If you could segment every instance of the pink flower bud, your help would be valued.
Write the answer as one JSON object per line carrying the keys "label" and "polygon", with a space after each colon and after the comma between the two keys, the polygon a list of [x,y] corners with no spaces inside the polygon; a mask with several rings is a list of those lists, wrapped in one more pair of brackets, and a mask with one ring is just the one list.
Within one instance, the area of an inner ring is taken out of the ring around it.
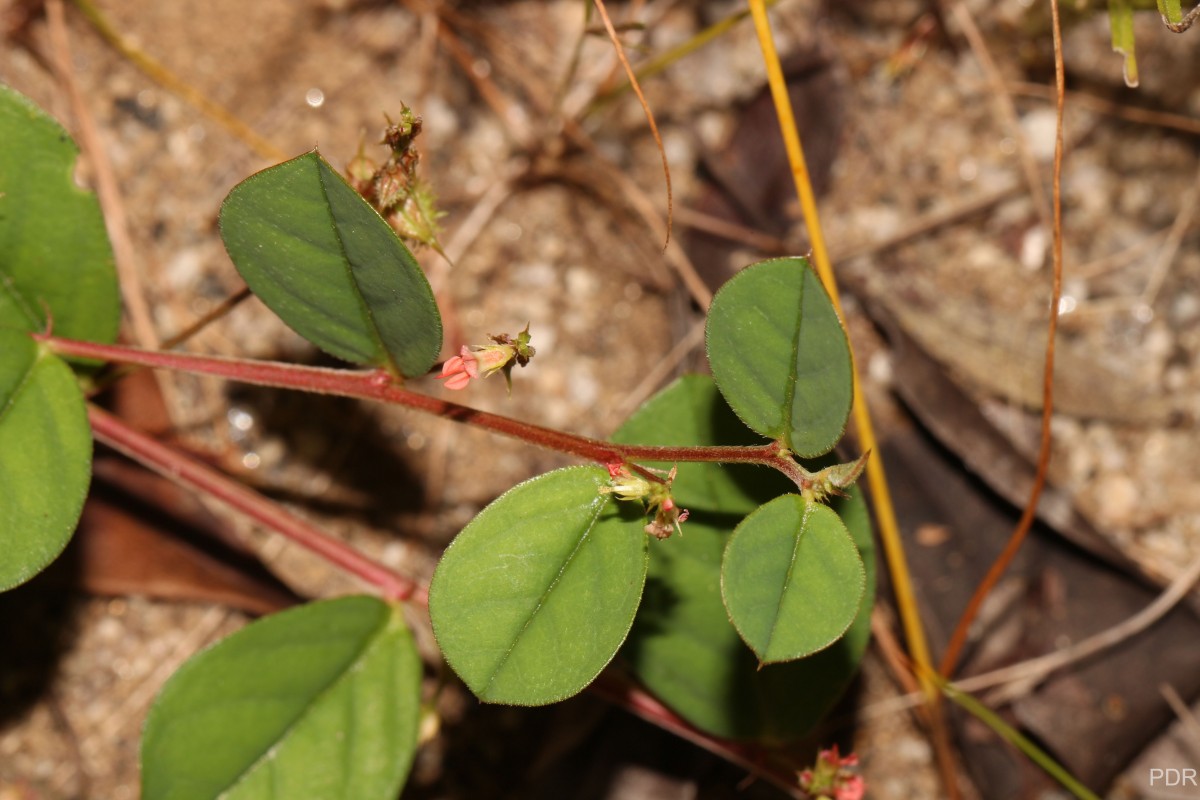
{"label": "pink flower bud", "polygon": [[505,368],[516,358],[516,351],[513,345],[507,344],[496,344],[492,345],[472,347],[471,351],[476,361],[478,369],[483,378]]}

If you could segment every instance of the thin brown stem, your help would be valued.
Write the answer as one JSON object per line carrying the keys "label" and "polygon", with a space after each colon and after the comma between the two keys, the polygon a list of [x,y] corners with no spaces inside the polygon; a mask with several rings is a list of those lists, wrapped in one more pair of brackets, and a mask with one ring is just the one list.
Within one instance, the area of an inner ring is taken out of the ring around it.
{"label": "thin brown stem", "polygon": [[970,628],[984,600],[1010,565],[1036,519],[1039,500],[1044,487],[1049,464],[1051,445],[1051,420],[1053,408],[1053,381],[1056,337],[1058,326],[1058,309],[1062,291],[1063,252],[1062,229],[1061,175],[1064,140],[1063,125],[1065,106],[1065,77],[1058,0],[1051,0],[1057,98],[1056,103],[1056,137],[1053,167],[1053,276],[1043,378],[1043,401],[1039,452],[1034,482],[1021,518],[1002,552],[976,590],[958,622],[939,666],[940,676],[949,679],[955,670]]}
{"label": "thin brown stem", "polygon": [[113,250],[115,267],[119,276],[123,304],[128,314],[134,339],[143,347],[154,347],[160,342],[154,328],[152,314],[143,288],[137,254],[131,238],[125,207],[116,176],[94,117],[90,112],[83,91],[75,77],[62,0],[51,0],[46,7],[50,37],[54,46],[60,80],[66,89],[80,129],[80,140],[94,172],[97,196],[103,210],[103,217]]}
{"label": "thin brown stem", "polygon": [[632,66],[626,56],[624,47],[609,16],[604,0],[592,0],[602,20],[631,86],[646,116],[650,131],[660,154],[666,185],[667,205],[666,236],[663,247],[664,251],[670,242],[674,207],[672,183],[668,161],[663,142],[652,110],[642,90]]}

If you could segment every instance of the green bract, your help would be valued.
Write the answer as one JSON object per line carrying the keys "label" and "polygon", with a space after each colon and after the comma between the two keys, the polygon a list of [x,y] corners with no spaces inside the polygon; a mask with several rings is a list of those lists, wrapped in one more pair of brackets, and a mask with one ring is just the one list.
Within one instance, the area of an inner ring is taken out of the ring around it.
{"label": "green bract", "polygon": [[832,303],[814,272],[804,258],[783,258],[756,263],[739,272],[717,292],[710,307],[707,325],[707,348],[714,379],[731,408],[753,430],[769,438],[780,440],[800,457],[815,457],[830,451],[844,431],[852,402],[852,366],[848,341]]}
{"label": "green bract", "polygon": [[608,473],[602,468],[578,467],[555,471],[519,484],[486,507],[454,540],[441,559],[430,586],[429,607],[435,635],[448,663],[482,701],[536,706],[564,699],[584,689],[611,659],[627,635],[641,597],[647,566],[645,524],[639,504],[619,503],[599,490],[607,484]]}
{"label": "green bract", "polygon": [[426,373],[437,359],[442,343],[441,319],[430,286],[415,260],[394,231],[332,167],[314,152],[262,171],[237,185],[225,200],[220,213],[221,234],[232,260],[254,293],[297,332],[332,355],[360,365],[382,368],[396,375],[414,377]]}
{"label": "green bract", "polygon": [[260,620],[189,660],[164,687],[147,719],[141,750],[144,800],[234,800],[300,798],[308,800],[390,800],[398,795],[414,755],[419,717],[421,663],[399,609],[369,597],[351,597],[314,603]]}

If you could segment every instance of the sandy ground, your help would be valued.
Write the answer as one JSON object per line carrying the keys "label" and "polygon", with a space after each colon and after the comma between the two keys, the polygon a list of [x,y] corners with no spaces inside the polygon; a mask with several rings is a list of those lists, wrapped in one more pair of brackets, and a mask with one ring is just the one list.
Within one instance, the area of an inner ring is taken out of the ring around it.
{"label": "sandy ground", "polygon": [[[530,323],[539,355],[509,398],[496,378],[470,397],[474,405],[588,435],[605,436],[678,365],[664,359],[700,318],[638,202],[663,215],[666,197],[658,156],[640,108],[627,97],[583,116],[587,100],[617,69],[609,43],[589,36],[562,105],[596,145],[593,153],[565,150],[551,115],[583,14],[575,2],[471,3],[450,11],[444,36],[423,2],[196,2],[103,4],[119,33],[290,156],[315,148],[340,166],[406,101],[425,118],[422,168],[442,199],[451,269],[429,251],[419,254],[454,324],[449,349]],[[1053,148],[1053,106],[1047,98],[1013,90],[1017,126],[1009,125],[996,84],[960,36],[957,53],[923,38],[923,3],[852,4],[833,12],[807,0],[783,0],[773,13],[784,52],[823,44],[843,70],[843,126],[822,211],[835,258],[873,301],[887,304],[919,343],[965,384],[1022,449],[1033,451],[1046,302],[1048,229],[1024,182],[1023,156],[1046,181]],[[1200,413],[1200,257],[1191,216],[1198,184],[1195,131],[1129,121],[1079,101],[1067,113],[1068,162],[1064,174],[1066,277],[1053,480],[1100,532],[1151,574],[1171,578],[1200,553],[1195,416]],[[554,455],[402,411],[362,407],[337,415],[318,403],[172,376],[162,381],[174,422],[189,442],[262,489],[286,494],[305,512],[391,566],[427,577],[439,550],[480,507],[515,482],[568,461]],[[139,274],[158,338],[165,338],[217,304],[240,283],[214,231],[218,203],[235,183],[270,162],[104,44],[78,14],[68,12],[71,62],[118,178]],[[131,798],[137,796],[136,746],[141,721],[156,689],[190,653],[245,623],[245,615],[220,606],[121,597],[80,599],[38,612],[68,620],[53,676],[0,727],[0,798]],[[694,195],[698,163],[726,141],[739,108],[762,84],[760,54],[750,26],[744,24],[646,84],[671,165],[676,204],[686,208]],[[1200,116],[1195,38],[1169,36],[1152,18],[1141,24],[1143,88],[1125,91],[1102,16],[1071,21],[1066,60],[1073,87],[1114,103]],[[857,735],[874,798],[936,797],[928,746],[899,715],[863,726]],[[969,4],[1007,86],[1050,82],[1049,37],[1042,13],[1010,0]],[[313,360],[311,349],[253,300],[203,332],[188,346],[201,353]],[[9,43],[0,56],[0,77],[78,131],[66,96],[37,58],[52,57],[43,20],[29,26],[31,48]],[[646,30],[628,35],[638,48],[657,53],[741,7],[738,2],[635,4]],[[356,588],[314,559],[232,518],[228,521],[296,591],[316,598]],[[635,778],[610,797],[710,797],[718,790],[692,777]],[[413,791],[450,798],[439,759],[443,745],[419,758]],[[888,672],[874,659],[864,672],[863,702],[895,694]],[[866,379],[882,392],[895,380],[884,347],[863,362]],[[989,196],[980,213],[935,226],[931,221]]]}

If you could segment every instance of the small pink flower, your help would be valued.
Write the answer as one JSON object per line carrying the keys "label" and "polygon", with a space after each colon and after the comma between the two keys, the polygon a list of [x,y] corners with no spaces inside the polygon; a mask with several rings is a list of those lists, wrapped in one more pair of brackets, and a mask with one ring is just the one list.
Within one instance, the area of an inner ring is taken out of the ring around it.
{"label": "small pink flower", "polygon": [[856,753],[851,753],[844,757],[840,757],[838,746],[835,744],[832,748],[820,752],[819,759],[827,762],[833,766],[838,768],[847,767],[854,767],[858,765],[858,757]]}
{"label": "small pink flower", "polygon": [[529,345],[530,337],[528,326],[514,339],[506,334],[488,335],[493,344],[462,346],[458,355],[445,360],[439,378],[445,381],[445,387],[452,390],[465,389],[472,379],[485,378],[497,372],[503,373],[510,395],[511,391],[511,372],[514,365],[526,366],[535,353],[535,349]]}
{"label": "small pink flower", "polygon": [[836,790],[835,796],[835,800],[862,800],[865,794],[865,780],[860,776],[854,775],[842,779]]}
{"label": "small pink flower", "polygon": [[800,788],[813,798],[827,798],[831,800],[862,800],[865,794],[865,780],[851,770],[858,765],[858,756],[852,753],[844,757],[840,756],[836,745],[829,749],[820,751],[814,768],[803,770],[799,775]]}
{"label": "small pink flower", "polygon": [[644,527],[646,533],[650,534],[661,540],[670,537],[674,531],[682,535],[681,523],[687,520],[690,512],[686,509],[679,509],[673,498],[668,494],[662,494],[663,491],[669,491],[669,483],[665,490],[660,490],[660,496],[650,498],[649,509],[655,512],[654,520]]}
{"label": "small pink flower", "polygon": [[465,345],[461,350],[459,355],[446,360],[439,379],[445,380],[445,387],[452,390],[460,390],[465,388],[469,383],[471,379],[479,376],[478,364],[476,358]]}

